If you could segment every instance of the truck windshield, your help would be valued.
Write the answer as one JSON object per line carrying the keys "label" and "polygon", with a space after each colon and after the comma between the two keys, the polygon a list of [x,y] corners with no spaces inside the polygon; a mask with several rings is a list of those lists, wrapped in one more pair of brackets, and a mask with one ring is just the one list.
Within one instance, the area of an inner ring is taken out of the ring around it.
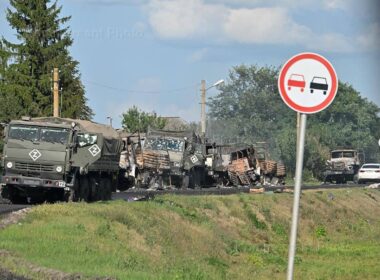
{"label": "truck windshield", "polygon": [[68,142],[69,134],[69,130],[62,128],[49,128],[45,127],[27,126],[16,126],[14,125],[10,127],[9,135],[9,139],[24,140],[36,142],[40,141],[43,142],[60,143],[65,144]]}
{"label": "truck windshield", "polygon": [[10,129],[9,134],[9,138],[12,139],[22,140],[37,141],[38,139],[38,128],[34,127],[20,126],[11,126]]}
{"label": "truck windshield", "polygon": [[57,128],[41,128],[41,132],[40,133],[41,135],[40,140],[43,142],[47,142],[58,143],[67,144],[68,140],[69,132],[67,129]]}
{"label": "truck windshield", "polygon": [[332,152],[332,158],[353,158],[354,156],[354,152],[352,151],[335,151],[337,152]]}
{"label": "truck windshield", "polygon": [[183,140],[175,139],[147,139],[145,143],[145,147],[146,149],[170,151],[174,151],[179,152],[183,151],[184,147],[184,142]]}

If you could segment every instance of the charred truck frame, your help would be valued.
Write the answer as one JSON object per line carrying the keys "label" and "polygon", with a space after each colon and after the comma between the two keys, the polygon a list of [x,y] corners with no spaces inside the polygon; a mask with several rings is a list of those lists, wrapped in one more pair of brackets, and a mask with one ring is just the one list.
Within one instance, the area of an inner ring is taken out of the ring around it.
{"label": "charred truck frame", "polygon": [[113,182],[118,175],[120,153],[123,146],[118,133],[110,127],[88,121],[59,118],[37,118],[10,122],[4,129],[4,146],[2,164],[4,169],[2,180],[3,186],[1,195],[15,203],[23,203],[27,201],[61,200],[72,201],[82,200],[89,201],[110,199],[112,191]]}
{"label": "charred truck frame", "polygon": [[167,186],[171,187],[178,186],[184,188],[191,187],[189,188],[201,187],[205,182],[205,169],[204,146],[201,142],[199,137],[192,131],[163,131],[150,129],[146,135],[145,140],[140,142],[141,144],[140,148],[136,149],[136,160],[137,164],[136,179],[136,185],[139,187],[160,188]]}
{"label": "charred truck frame", "polygon": [[268,155],[266,146],[261,143],[258,145],[237,144],[225,145],[206,145],[207,156],[206,157],[206,165],[208,169],[208,175],[214,177],[214,182],[218,185],[229,185],[238,186],[243,185],[253,187],[263,185],[280,185],[284,184],[284,179],[286,175],[286,172],[284,164],[272,160],[268,160]]}
{"label": "charred truck frame", "polygon": [[359,149],[339,149],[331,151],[330,159],[326,163],[326,169],[324,173],[324,183],[330,182],[331,184],[333,181],[338,184],[342,183],[346,183],[348,181],[357,181],[357,175],[360,167],[365,161],[365,157],[363,151]]}

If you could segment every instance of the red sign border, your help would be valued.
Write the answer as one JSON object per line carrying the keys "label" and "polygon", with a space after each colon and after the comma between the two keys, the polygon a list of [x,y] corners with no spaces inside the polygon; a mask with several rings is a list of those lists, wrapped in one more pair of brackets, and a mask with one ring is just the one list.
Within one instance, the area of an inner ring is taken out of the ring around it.
{"label": "red sign border", "polygon": [[[298,112],[309,114],[320,112],[330,105],[334,99],[336,95],[338,87],[338,78],[334,68],[328,60],[322,56],[318,54],[314,53],[301,53],[294,56],[285,63],[280,72],[278,83],[278,88],[281,96],[284,102],[292,109]],[[303,59],[312,59],[316,60],[324,65],[327,69],[331,77],[332,83],[331,88],[326,99],[320,104],[312,107],[307,107],[298,105],[291,100],[288,95],[286,91],[285,82],[285,77],[287,72],[292,65]]]}

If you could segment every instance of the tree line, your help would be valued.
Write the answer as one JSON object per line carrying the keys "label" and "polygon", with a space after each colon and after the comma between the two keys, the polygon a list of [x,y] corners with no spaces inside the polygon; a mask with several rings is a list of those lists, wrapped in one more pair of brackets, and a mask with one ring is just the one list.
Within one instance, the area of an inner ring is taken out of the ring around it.
{"label": "tree line", "polygon": [[17,119],[24,115],[35,117],[52,115],[53,108],[52,93],[52,72],[55,67],[59,68],[60,72],[59,86],[61,90],[62,101],[61,108],[61,116],[82,119],[90,119],[94,114],[87,104],[84,87],[81,81],[77,61],[72,58],[69,52],[69,48],[74,43],[67,24],[71,17],[60,17],[62,7],[58,5],[57,1],[43,0],[10,0],[10,6],[6,11],[6,18],[11,28],[16,32],[17,42],[12,42],[4,38],[0,39],[0,121],[5,122],[11,119]]}
{"label": "tree line", "polygon": [[[219,141],[224,139],[228,142],[238,142],[254,143],[263,141],[267,142],[272,156],[276,159],[284,161],[289,171],[294,172],[295,168],[296,144],[296,113],[288,108],[282,100],[278,92],[277,83],[279,68],[271,67],[260,67],[256,65],[240,65],[231,69],[228,81],[225,85],[220,87],[220,93],[209,100],[210,112],[208,123],[208,137]],[[378,141],[380,137],[380,107],[364,97],[348,83],[340,82],[335,101],[324,111],[308,116],[305,152],[305,168],[313,177],[320,178],[331,150],[338,148],[355,148],[364,150],[367,162],[378,162],[380,159]]]}
{"label": "tree line", "polygon": [[[94,113],[87,104],[84,88],[78,68],[79,63],[70,56],[69,48],[73,43],[68,25],[70,17],[60,17],[62,8],[56,1],[44,0],[10,0],[10,6],[6,11],[6,17],[11,28],[16,32],[17,42],[12,42],[4,38],[0,38],[0,123],[26,115],[33,117],[52,115],[53,108],[52,95],[52,70],[57,66],[60,70],[60,84],[62,99],[61,117],[91,119]],[[207,138],[218,143],[229,142],[243,142],[248,143],[267,142],[272,157],[283,161],[292,173],[295,168],[296,133],[296,114],[285,105],[278,94],[277,81],[279,69],[275,67],[260,67],[256,65],[242,65],[231,68],[227,84],[220,87],[220,93],[209,100],[210,112],[208,120]],[[305,156],[305,167],[313,177],[320,177],[331,149],[339,148],[356,148],[363,149],[368,161],[380,161],[378,142],[380,135],[380,107],[363,97],[349,83],[339,82],[339,88],[335,100],[325,111],[308,116]],[[141,112],[137,107],[132,107],[123,114],[122,127],[129,132],[146,131],[147,127],[163,128],[167,121],[154,113]],[[193,123],[189,126],[197,130],[197,125]]]}

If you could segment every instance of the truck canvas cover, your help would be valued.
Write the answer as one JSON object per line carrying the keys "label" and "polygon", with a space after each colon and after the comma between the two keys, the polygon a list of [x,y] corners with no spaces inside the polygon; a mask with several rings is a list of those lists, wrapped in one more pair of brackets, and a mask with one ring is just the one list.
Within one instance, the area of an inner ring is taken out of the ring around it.
{"label": "truck canvas cover", "polygon": [[150,128],[148,131],[147,136],[147,138],[151,137],[152,138],[156,137],[159,138],[182,138],[182,139],[186,137],[189,142],[199,142],[199,140],[196,134],[192,131],[171,131],[159,130],[155,130]]}

